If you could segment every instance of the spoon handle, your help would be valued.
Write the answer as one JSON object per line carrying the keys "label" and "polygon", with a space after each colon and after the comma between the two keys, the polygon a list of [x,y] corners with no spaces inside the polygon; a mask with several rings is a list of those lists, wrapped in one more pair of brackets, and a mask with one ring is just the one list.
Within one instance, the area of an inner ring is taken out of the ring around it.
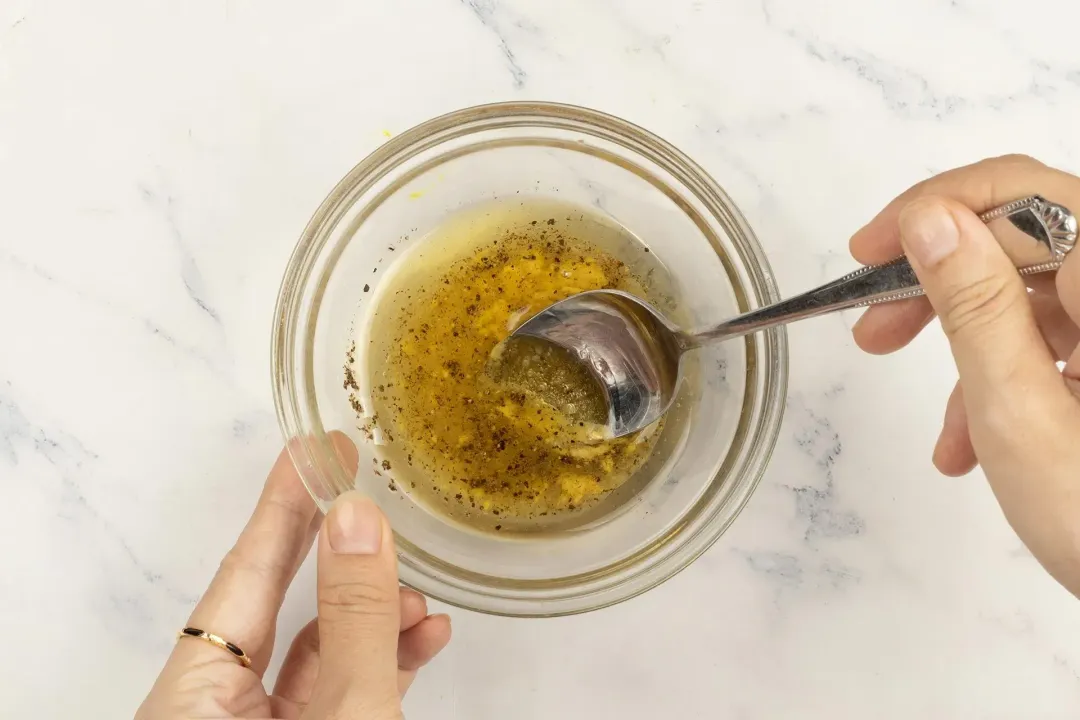
{"label": "spoon handle", "polygon": [[[848,309],[920,296],[924,292],[907,258],[901,257],[885,264],[864,267],[829,283],[804,293],[732,318],[714,327],[687,337],[686,346],[693,347],[710,341],[737,337],[794,321]],[[980,219],[989,224],[996,220],[1008,221],[995,235],[1022,275],[1028,275],[1057,270],[1077,240],[1077,220],[1068,209],[1037,196],[1030,196],[980,214]]]}

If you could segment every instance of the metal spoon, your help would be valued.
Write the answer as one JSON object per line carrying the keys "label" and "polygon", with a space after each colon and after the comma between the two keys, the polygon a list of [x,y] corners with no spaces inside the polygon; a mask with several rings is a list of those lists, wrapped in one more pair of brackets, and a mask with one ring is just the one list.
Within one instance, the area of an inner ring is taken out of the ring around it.
{"label": "metal spoon", "polygon": [[[717,342],[835,311],[919,296],[924,293],[910,264],[903,257],[883,265],[865,267],[835,281],[786,300],[739,315],[710,328],[692,332],[678,328],[647,303],[622,291],[602,290],[581,293],[550,306],[521,325],[511,336],[529,336],[549,341],[569,350],[587,364],[603,388],[608,406],[607,434],[612,438],[632,434],[658,420],[674,402],[680,379],[680,361],[685,353],[707,343]],[[997,238],[1023,275],[1057,270],[1077,240],[1077,220],[1067,208],[1033,195],[983,213],[979,218],[990,224]]]}

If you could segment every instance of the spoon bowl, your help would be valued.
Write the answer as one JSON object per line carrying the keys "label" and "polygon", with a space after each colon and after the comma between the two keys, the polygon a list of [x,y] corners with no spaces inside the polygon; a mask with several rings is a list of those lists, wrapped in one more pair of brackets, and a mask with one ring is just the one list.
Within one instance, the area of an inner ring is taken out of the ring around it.
{"label": "spoon bowl", "polygon": [[679,385],[681,356],[691,345],[690,339],[647,303],[625,292],[612,290],[599,290],[581,293],[550,306],[524,323],[513,333],[513,337],[533,337],[553,343],[571,352],[590,369],[602,386],[608,409],[607,432],[609,437],[621,437],[645,427],[659,419],[673,402]]}

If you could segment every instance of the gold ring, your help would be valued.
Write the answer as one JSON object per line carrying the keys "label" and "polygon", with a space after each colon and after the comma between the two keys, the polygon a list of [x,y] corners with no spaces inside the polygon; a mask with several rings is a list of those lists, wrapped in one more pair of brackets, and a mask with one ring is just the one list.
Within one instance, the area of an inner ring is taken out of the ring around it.
{"label": "gold ring", "polygon": [[219,636],[193,627],[185,627],[178,633],[177,638],[190,637],[204,640],[230,653],[247,669],[252,665],[251,660],[241,648],[234,644],[225,640]]}

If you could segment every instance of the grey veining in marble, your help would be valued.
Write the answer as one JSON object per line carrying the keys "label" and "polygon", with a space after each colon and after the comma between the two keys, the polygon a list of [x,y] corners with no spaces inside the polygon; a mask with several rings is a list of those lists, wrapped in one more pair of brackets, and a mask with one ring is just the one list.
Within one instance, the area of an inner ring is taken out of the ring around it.
{"label": "grey veining in marble", "polygon": [[[763,242],[785,295],[851,270],[846,238],[897,192],[935,172],[991,155],[1020,151],[1080,172],[1080,44],[1080,5],[1070,0],[913,0],[903,3],[818,0],[549,0],[256,1],[7,0],[0,4],[0,494],[8,517],[0,525],[0,624],[5,717],[128,717],[149,687],[179,627],[250,511],[280,441],[270,398],[268,342],[272,309],[283,267],[310,214],[339,177],[390,134],[456,107],[507,99],[548,99],[594,106],[648,127],[694,156],[735,198]],[[540,623],[453,613],[456,639],[414,687],[405,705],[410,718],[442,720],[864,718],[1073,718],[1080,713],[1080,604],[1050,580],[1010,531],[980,475],[958,480],[937,477],[928,460],[954,374],[944,342],[932,332],[897,357],[871,358],[857,351],[848,335],[853,314],[791,326],[792,377],[787,416],[771,469],[748,507],[726,536],[690,569],[635,601],[592,615]],[[290,637],[314,612],[314,574],[308,563],[286,601],[278,636]]]}

